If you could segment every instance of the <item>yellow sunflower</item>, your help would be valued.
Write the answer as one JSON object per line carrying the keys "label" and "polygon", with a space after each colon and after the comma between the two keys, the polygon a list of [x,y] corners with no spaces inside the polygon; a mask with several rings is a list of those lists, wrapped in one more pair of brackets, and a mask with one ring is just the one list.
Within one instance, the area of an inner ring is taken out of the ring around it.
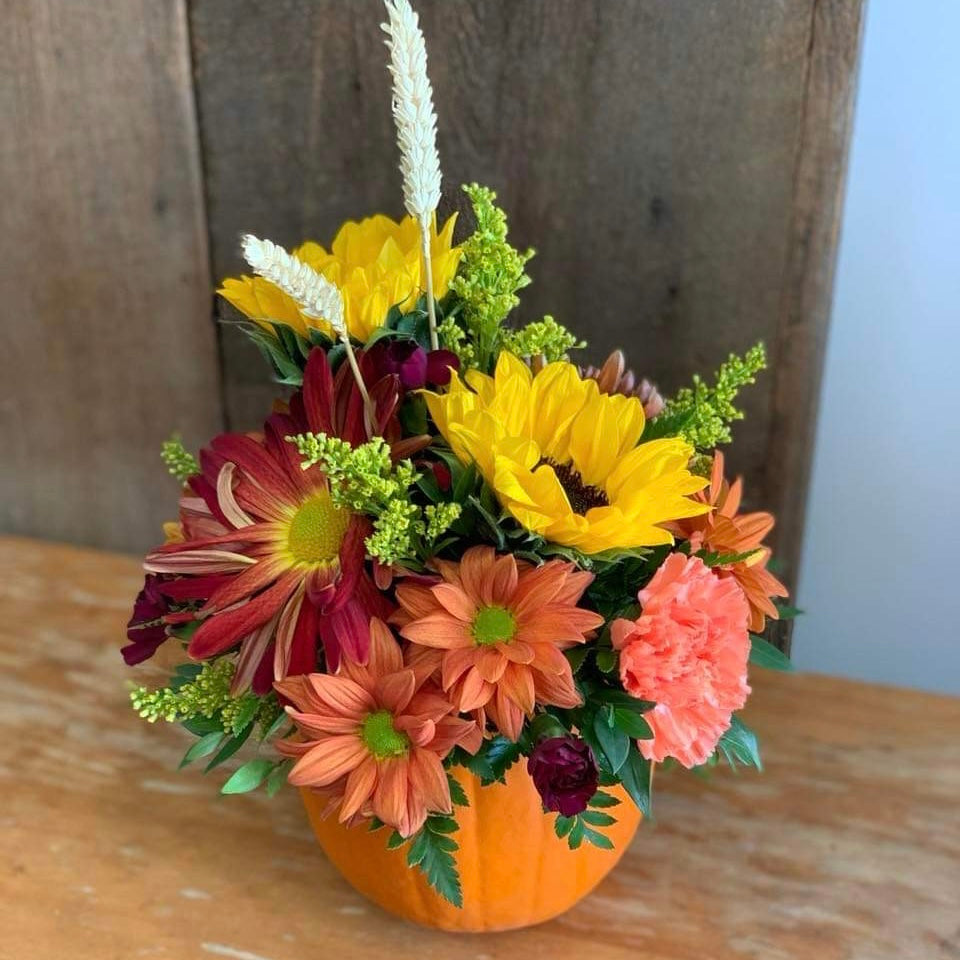
{"label": "yellow sunflower", "polygon": [[[398,305],[404,310],[412,308],[426,285],[421,280],[422,265],[419,226],[409,215],[399,223],[383,215],[377,215],[358,222],[348,221],[339,229],[329,252],[317,242],[309,241],[292,251],[295,256],[321,273],[342,290],[347,328],[355,339],[364,342],[382,325],[391,307]],[[330,334],[327,322],[304,316],[294,301],[271,282],[261,277],[242,276],[225,280],[218,292],[237,309],[272,333],[268,320],[284,322],[305,337],[312,327]],[[438,235],[435,220],[431,229],[431,254],[435,295],[438,299],[444,296],[459,264],[462,249],[451,245],[456,218],[453,214]]]}
{"label": "yellow sunflower", "polygon": [[434,422],[461,461],[474,462],[503,505],[523,526],[553,542],[577,548],[586,553],[673,543],[673,536],[662,524],[708,512],[709,505],[689,499],[709,481],[691,474],[686,467],[694,450],[680,438],[660,439],[637,445],[645,423],[642,403],[635,397],[601,394],[595,381],[581,379],[574,365],[564,362],[550,363],[535,375],[521,360],[505,351],[501,354],[493,377],[472,370],[466,374],[466,384],[455,373],[447,394],[425,394]]}

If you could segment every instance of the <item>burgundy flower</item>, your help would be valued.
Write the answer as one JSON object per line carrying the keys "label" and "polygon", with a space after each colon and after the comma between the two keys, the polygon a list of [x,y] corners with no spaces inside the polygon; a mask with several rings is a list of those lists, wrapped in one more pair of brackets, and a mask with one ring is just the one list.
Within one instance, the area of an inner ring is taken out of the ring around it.
{"label": "burgundy flower", "polygon": [[557,812],[569,818],[583,812],[598,788],[599,772],[591,749],[584,741],[571,735],[543,739],[535,746],[528,760],[528,770],[547,810]]}
{"label": "burgundy flower", "polygon": [[161,577],[149,573],[145,578],[144,585],[135,601],[132,617],[127,625],[127,637],[131,642],[120,650],[126,663],[131,666],[150,659],[167,638],[166,628],[162,618],[170,612],[169,602],[161,591]]}
{"label": "burgundy flower", "polygon": [[404,389],[409,391],[423,388],[428,385],[443,386],[450,381],[450,368],[459,369],[459,359],[450,351],[441,349],[428,352],[412,340],[394,339],[378,340],[366,353],[369,364],[373,367],[375,379],[395,374]]}

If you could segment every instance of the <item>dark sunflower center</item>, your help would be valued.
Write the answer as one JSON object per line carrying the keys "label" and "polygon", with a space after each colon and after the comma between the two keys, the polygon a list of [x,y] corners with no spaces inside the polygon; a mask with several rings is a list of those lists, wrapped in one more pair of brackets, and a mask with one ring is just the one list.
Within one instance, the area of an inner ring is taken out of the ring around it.
{"label": "dark sunflower center", "polygon": [[552,468],[567,496],[573,511],[580,516],[584,515],[591,509],[609,505],[609,500],[603,489],[597,486],[586,484],[578,471],[570,464],[561,464],[550,458],[543,458],[536,466],[547,465]]}

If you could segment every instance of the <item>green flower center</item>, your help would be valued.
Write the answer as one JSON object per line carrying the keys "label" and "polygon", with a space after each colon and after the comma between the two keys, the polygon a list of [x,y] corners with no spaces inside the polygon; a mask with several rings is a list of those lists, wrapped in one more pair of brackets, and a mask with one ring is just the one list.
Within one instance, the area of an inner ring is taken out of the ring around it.
{"label": "green flower center", "polygon": [[366,716],[362,723],[361,736],[364,743],[376,760],[382,760],[406,755],[409,745],[409,739],[406,734],[393,728],[393,715],[388,710],[380,710]]}
{"label": "green flower center", "polygon": [[311,564],[331,561],[338,556],[342,540],[351,520],[351,511],[334,506],[328,492],[320,491],[304,503],[298,510],[290,523],[288,534],[288,549],[297,561]]}
{"label": "green flower center", "polygon": [[512,612],[501,606],[487,606],[479,609],[475,616],[472,627],[472,632],[476,644],[483,646],[512,641],[516,633],[516,621]]}

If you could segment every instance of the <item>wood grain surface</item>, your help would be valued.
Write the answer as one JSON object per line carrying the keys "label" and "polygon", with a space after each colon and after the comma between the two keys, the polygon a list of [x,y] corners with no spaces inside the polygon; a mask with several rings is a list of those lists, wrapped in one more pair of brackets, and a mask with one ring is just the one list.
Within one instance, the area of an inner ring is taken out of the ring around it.
{"label": "wood grain surface", "polygon": [[139,551],[156,542],[158,523],[167,516],[176,490],[157,459],[161,441],[177,428],[192,446],[208,438],[221,424],[216,343],[210,313],[211,293],[184,0],[99,0],[94,4],[57,0],[0,0],[0,121],[4,126],[0,151],[0,438],[0,530]]}
{"label": "wood grain surface", "polygon": [[[602,0],[419,0],[439,118],[439,141],[448,206],[462,182],[476,180],[498,189],[517,244],[539,249],[516,320],[527,321],[549,313],[590,339],[595,360],[617,344],[628,348],[633,364],[671,391],[763,337],[777,365],[746,396],[747,421],[739,425],[730,463],[747,477],[747,501],[776,510],[781,522],[780,555],[789,582],[797,563],[826,327],[860,29],[861,0]],[[339,223],[380,210],[397,216],[402,210],[381,31],[380,0],[198,0],[190,8],[214,277],[240,270],[238,236],[249,230],[291,245],[309,236],[327,244]],[[228,331],[223,339],[226,412],[233,425],[257,424],[272,399],[253,348]]]}
{"label": "wood grain surface", "polygon": [[126,701],[127,673],[117,651],[140,574],[136,561],[124,556],[7,538],[0,542],[0,952],[1,960],[217,960],[311,960],[317,958],[423,960],[582,957],[605,960],[946,960],[960,956],[960,700],[812,676],[758,674],[747,718],[763,737],[766,774],[717,772],[709,783],[678,772],[658,778],[655,822],[643,827],[621,865],[597,892],[563,918],[529,931],[459,938],[412,928],[365,903],[337,877],[315,845],[295,792],[227,798],[216,793],[222,776],[175,771],[186,742],[175,727],[150,726],[135,718]]}

